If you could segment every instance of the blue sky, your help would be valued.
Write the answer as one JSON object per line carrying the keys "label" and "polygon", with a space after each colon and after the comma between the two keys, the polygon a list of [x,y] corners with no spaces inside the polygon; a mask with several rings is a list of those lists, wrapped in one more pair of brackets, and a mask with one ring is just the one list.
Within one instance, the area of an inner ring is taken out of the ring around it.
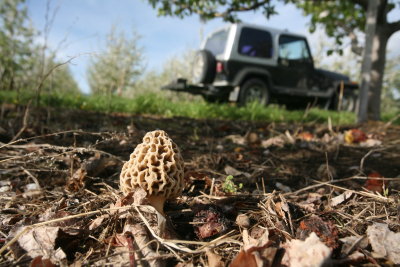
{"label": "blue sky", "polygon": [[[224,24],[219,18],[202,24],[197,16],[188,17],[183,19],[168,17],[158,17],[157,12],[145,0],[50,0],[52,10],[58,9],[48,40],[48,45],[54,49],[58,48],[58,58],[63,61],[71,57],[76,57],[70,66],[74,76],[83,92],[90,92],[86,79],[86,69],[90,58],[96,53],[101,53],[105,37],[113,25],[117,25],[119,29],[124,30],[128,35],[134,28],[141,37],[138,44],[143,47],[146,61],[146,70],[154,69],[159,70],[167,59],[176,56],[188,49],[196,49],[200,44],[200,32],[203,31],[205,35],[214,29]],[[277,10],[280,14],[271,17],[269,21],[260,13],[248,12],[243,14],[239,17],[246,22],[265,25],[307,35],[311,42],[324,35],[320,32],[312,35],[308,33],[308,19],[302,16],[302,12],[291,5],[283,5],[278,3]],[[45,19],[47,0],[27,0],[29,15],[35,27],[39,30],[43,30]],[[389,49],[398,48],[400,41],[400,32],[390,39]],[[397,20],[400,16],[400,12],[396,12]]]}

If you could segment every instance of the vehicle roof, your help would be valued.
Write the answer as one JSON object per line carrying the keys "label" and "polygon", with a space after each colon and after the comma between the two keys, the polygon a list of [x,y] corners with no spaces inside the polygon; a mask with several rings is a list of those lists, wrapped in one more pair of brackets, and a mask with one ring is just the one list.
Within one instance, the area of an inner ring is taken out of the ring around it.
{"label": "vehicle roof", "polygon": [[276,34],[280,34],[285,33],[296,36],[305,38],[305,36],[303,35],[291,32],[286,29],[279,29],[271,27],[255,24],[241,22],[239,23],[233,23],[225,25],[216,29],[209,34],[208,33],[207,38],[214,34],[215,33],[224,29],[228,29],[232,27],[234,27],[238,29],[240,29],[244,27],[256,28],[257,29],[266,30],[270,32],[275,35]]}

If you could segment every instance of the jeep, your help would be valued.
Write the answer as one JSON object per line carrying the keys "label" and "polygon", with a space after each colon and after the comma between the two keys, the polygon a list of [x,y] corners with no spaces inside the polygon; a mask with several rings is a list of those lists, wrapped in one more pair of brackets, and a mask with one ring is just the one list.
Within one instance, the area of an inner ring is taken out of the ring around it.
{"label": "jeep", "polygon": [[291,33],[285,30],[279,30],[267,27],[241,23],[226,26],[213,32],[203,42],[200,49],[194,57],[192,73],[192,82],[182,78],[163,87],[165,89],[202,95],[209,102],[237,102],[240,106],[255,101],[265,105],[274,102],[285,105],[289,108],[298,108],[307,105],[318,106],[327,109],[333,109],[353,111],[356,105],[358,84],[350,81],[349,77],[335,72],[315,68],[309,45],[305,36]]}

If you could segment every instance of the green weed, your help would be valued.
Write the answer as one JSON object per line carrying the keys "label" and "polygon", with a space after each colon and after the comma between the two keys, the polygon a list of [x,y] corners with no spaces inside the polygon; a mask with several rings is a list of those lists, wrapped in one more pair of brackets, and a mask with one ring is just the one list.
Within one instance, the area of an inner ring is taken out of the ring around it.
{"label": "green weed", "polygon": [[234,179],[232,175],[230,175],[226,177],[224,183],[222,184],[222,188],[225,193],[235,193],[239,190],[242,189],[243,185],[241,182],[239,185],[236,185],[233,180]]}

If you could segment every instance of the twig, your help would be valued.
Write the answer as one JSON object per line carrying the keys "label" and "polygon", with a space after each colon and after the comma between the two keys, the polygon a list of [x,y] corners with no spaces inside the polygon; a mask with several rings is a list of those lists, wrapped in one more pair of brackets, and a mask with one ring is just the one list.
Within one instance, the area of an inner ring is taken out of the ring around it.
{"label": "twig", "polygon": [[38,179],[34,176],[27,170],[23,167],[22,166],[23,171],[33,180],[36,185],[37,185],[38,189],[41,189],[40,183],[39,183]]}
{"label": "twig", "polygon": [[13,145],[20,142],[24,142],[32,140],[38,138],[46,137],[55,136],[62,134],[69,133],[82,132],[83,134],[83,131],[79,130],[66,130],[68,131],[63,131],[50,134],[40,135],[38,136],[21,139],[16,140],[5,144],[0,142],[1,145],[0,148],[1,149],[5,147]]}
{"label": "twig", "polygon": [[133,245],[133,236],[131,232],[128,231],[124,233],[124,235],[127,241],[128,245],[129,253],[130,267],[134,267],[136,266],[135,261],[135,255],[134,250],[135,252]]}
{"label": "twig", "polygon": [[394,117],[385,124],[384,127],[386,129],[395,121],[400,118],[400,114],[398,114],[398,115]]}
{"label": "twig", "polygon": [[370,150],[367,154],[364,155],[360,162],[360,171],[363,172],[364,164],[365,159],[370,155],[375,152],[384,150],[387,148],[377,148],[379,149],[374,149]]}
{"label": "twig", "polygon": [[28,125],[28,117],[30,109],[30,105],[32,101],[33,100],[29,100],[29,101],[27,105],[25,110],[23,119],[22,126],[18,133],[11,139],[11,143],[12,142],[19,138],[19,137],[26,129]]}

